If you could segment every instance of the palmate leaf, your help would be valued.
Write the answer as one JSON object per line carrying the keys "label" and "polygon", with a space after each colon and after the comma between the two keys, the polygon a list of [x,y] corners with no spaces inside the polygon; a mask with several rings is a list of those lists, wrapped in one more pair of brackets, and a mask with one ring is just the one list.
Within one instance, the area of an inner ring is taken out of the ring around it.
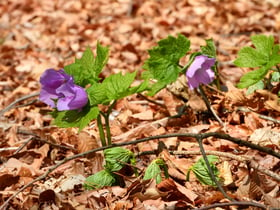
{"label": "palmate leaf", "polygon": [[207,39],[206,42],[206,46],[201,46],[200,49],[201,47],[201,51],[203,55],[208,55],[206,56],[215,58],[216,56],[216,49],[213,39]]}
{"label": "palmate leaf", "polygon": [[246,88],[253,85],[257,83],[264,78],[268,71],[269,70],[265,67],[263,67],[256,70],[249,72],[241,77],[240,81],[237,85],[238,88]]}
{"label": "palmate leaf", "polygon": [[179,34],[177,38],[172,36],[169,36],[165,39],[159,41],[157,46],[148,51],[150,56],[150,58],[146,60],[142,68],[148,71],[142,74],[142,78],[147,79],[155,79],[157,83],[153,84],[150,91],[147,95],[153,95],[163,88],[168,84],[175,81],[182,69],[178,65],[180,59],[189,51],[190,45],[190,41],[183,35]]}
{"label": "palmate leaf", "polygon": [[255,48],[249,47],[245,47],[241,49],[238,53],[238,57],[234,62],[235,65],[241,67],[249,67],[253,68],[258,67],[260,68],[250,72],[249,72],[243,76],[237,86],[240,88],[246,88],[253,85],[257,83],[264,78],[270,69],[274,66],[280,63],[279,45],[274,45],[274,40],[273,36],[257,35],[251,37],[252,42]]}
{"label": "palmate leaf", "polygon": [[95,83],[99,81],[99,75],[106,64],[108,60],[109,52],[109,48],[105,47],[104,47],[97,42],[96,56],[95,58],[93,53],[89,47],[87,47],[83,54],[81,58],[75,60],[75,63],[65,66],[64,68],[66,72],[74,77],[75,84],[79,85],[80,86],[85,87],[86,85]]}
{"label": "palmate leaf", "polygon": [[148,89],[148,82],[146,81],[137,86],[131,87],[131,84],[134,82],[137,71],[132,73],[125,73],[127,74],[123,75],[120,73],[113,75],[111,75],[105,79],[102,83],[98,83],[94,84],[87,90],[91,106],[94,106],[98,104],[107,104],[114,100],[117,100],[125,97],[132,94],[142,92]]}

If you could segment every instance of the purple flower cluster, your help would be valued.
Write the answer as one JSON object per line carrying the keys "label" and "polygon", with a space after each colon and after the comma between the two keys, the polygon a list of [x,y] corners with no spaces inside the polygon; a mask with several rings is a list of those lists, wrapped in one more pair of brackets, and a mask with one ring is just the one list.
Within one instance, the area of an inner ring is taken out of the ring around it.
{"label": "purple flower cluster", "polygon": [[57,108],[58,111],[71,110],[80,109],[86,105],[88,101],[88,97],[86,91],[81,87],[75,84],[74,83],[73,77],[65,73],[63,69],[57,70],[51,69],[47,69],[42,75],[40,79],[41,87],[40,100],[49,105],[53,108]]}
{"label": "purple flower cluster", "polygon": [[211,68],[215,63],[215,58],[210,58],[204,55],[201,55],[196,57],[192,63],[189,67],[186,73],[186,74],[188,81],[188,85],[190,89],[192,89],[196,88],[201,84],[208,84],[212,82],[214,80],[215,74]]}

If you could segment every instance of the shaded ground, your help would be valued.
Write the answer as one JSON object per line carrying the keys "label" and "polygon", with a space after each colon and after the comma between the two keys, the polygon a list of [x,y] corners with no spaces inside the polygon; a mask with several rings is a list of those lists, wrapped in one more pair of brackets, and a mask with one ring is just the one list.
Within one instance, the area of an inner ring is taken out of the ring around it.
{"label": "shaded ground", "polygon": [[[125,0],[65,1],[8,0],[0,3],[0,106],[2,110],[19,97],[40,91],[38,80],[44,70],[48,68],[60,68],[73,61],[75,57],[79,57],[87,45],[94,50],[98,39],[103,45],[110,45],[110,57],[103,76],[114,73],[139,70],[148,56],[147,50],[156,45],[157,41],[170,35],[183,34],[191,40],[191,50],[195,51],[205,44],[204,38],[213,38],[218,46],[218,57],[220,61],[220,78],[230,91],[226,93],[208,90],[208,95],[213,107],[228,127],[223,128],[212,118],[204,112],[205,108],[202,102],[194,96],[188,102],[189,107],[181,118],[169,120],[169,116],[177,114],[177,108],[185,103],[165,89],[152,99],[165,104],[165,108],[148,102],[139,96],[132,96],[118,102],[115,109],[119,114],[111,123],[114,142],[119,143],[154,135],[172,133],[226,132],[232,136],[274,149],[279,152],[279,122],[261,118],[260,114],[280,120],[278,98],[266,91],[259,92],[252,96],[245,96],[242,90],[237,90],[233,86],[246,70],[237,68],[231,64],[240,48],[249,44],[250,36],[254,34],[270,34],[279,42],[280,17],[280,4],[274,0],[258,1],[235,0],[219,1],[183,1],[169,0],[155,1]],[[201,156],[195,155],[180,155],[160,154],[168,162],[170,178],[157,187],[154,182],[143,182],[135,177],[126,175],[126,187],[111,187],[95,191],[83,191],[81,184],[84,178],[102,169],[103,161],[102,154],[98,154],[73,160],[64,164],[44,179],[27,189],[10,202],[10,209],[36,209],[40,208],[67,209],[105,208],[114,209],[155,209],[174,208],[180,206],[193,208],[210,205],[214,203],[226,201],[218,190],[203,186],[191,175],[190,182],[185,182],[185,172]],[[42,103],[31,98],[20,103],[26,105],[9,110],[1,118],[0,147],[0,204],[21,187],[46,171],[59,160],[100,146],[98,133],[94,122],[78,135],[76,129],[60,129],[50,125],[51,117],[46,113],[51,110]],[[251,164],[256,164],[279,176],[279,159],[217,138],[208,138],[205,142],[205,150],[222,152],[218,166],[222,169],[223,178],[230,176],[225,188],[228,193],[238,200],[252,199],[270,206],[279,207],[279,181],[254,169]],[[168,149],[178,151],[200,151],[195,140],[188,138],[171,137],[163,140]],[[142,152],[158,149],[158,139],[147,143],[128,146],[133,152]],[[138,156],[138,166],[142,171],[156,155]],[[228,157],[223,153],[256,158],[248,162],[236,159],[236,156]],[[186,63],[187,58],[182,60],[182,64]],[[52,143],[43,143],[42,139]]]}

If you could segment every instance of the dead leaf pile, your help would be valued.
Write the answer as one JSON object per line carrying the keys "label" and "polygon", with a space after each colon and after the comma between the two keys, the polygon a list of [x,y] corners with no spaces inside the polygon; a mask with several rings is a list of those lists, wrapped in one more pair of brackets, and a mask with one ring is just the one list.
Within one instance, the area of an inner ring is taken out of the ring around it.
{"label": "dead leaf pile", "polygon": [[[113,143],[121,143],[155,135],[174,133],[188,133],[220,132],[280,152],[279,120],[280,106],[277,91],[280,85],[276,85],[271,92],[263,90],[247,96],[244,90],[237,89],[235,85],[248,69],[241,69],[231,65],[239,49],[244,46],[249,46],[250,36],[254,34],[271,34],[279,44],[280,17],[279,13],[280,5],[278,0],[253,1],[241,0],[163,0],[159,1],[151,0],[55,0],[51,1],[29,0],[8,0],[0,2],[0,110],[4,109],[11,103],[24,96],[38,92],[40,88],[38,80],[45,69],[52,68],[61,68],[80,56],[87,46],[95,50],[97,40],[103,45],[110,45],[110,58],[101,77],[120,72],[143,71],[142,66],[148,55],[147,50],[155,46],[160,39],[181,33],[191,40],[191,52],[198,50],[206,38],[213,38],[216,44],[219,62],[219,77],[226,92],[222,92],[213,87],[206,87],[205,90],[212,106],[225,124],[225,128],[221,126],[207,110],[203,100],[193,91],[188,90],[184,76],[148,100],[140,95],[133,95],[117,102],[110,119]],[[22,191],[9,204],[9,209],[186,209],[197,208],[221,202],[229,202],[216,188],[201,185],[192,172],[187,183],[186,172],[201,156],[196,139],[184,137],[171,137],[128,146],[137,156],[138,177],[127,172],[121,172],[124,182],[122,187],[116,186],[87,191],[83,187],[85,178],[103,169],[104,159],[101,152],[92,154],[66,162],[52,172],[48,176]],[[48,113],[51,109],[33,97],[17,102],[15,107],[6,111],[0,118],[0,206],[21,188],[47,171],[65,158],[100,147],[99,134],[94,121],[79,134],[75,128],[64,129],[54,127],[51,123],[52,118]],[[279,159],[231,142],[212,137],[203,141],[205,149],[208,153],[219,152],[219,159],[217,163],[226,193],[237,200],[253,200],[271,207],[280,208],[279,169],[280,163]],[[143,174],[150,162],[159,156],[167,163],[169,177],[157,185],[154,180],[142,181]],[[181,151],[187,154],[172,155],[171,151]],[[179,62],[183,65],[188,62],[188,55]],[[160,140],[165,145],[163,150],[159,148]],[[152,150],[152,155],[140,154]]]}

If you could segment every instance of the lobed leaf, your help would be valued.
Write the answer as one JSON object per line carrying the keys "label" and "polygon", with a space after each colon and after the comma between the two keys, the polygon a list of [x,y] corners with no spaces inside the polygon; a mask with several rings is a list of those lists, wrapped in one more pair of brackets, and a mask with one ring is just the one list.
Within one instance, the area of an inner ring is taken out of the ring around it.
{"label": "lobed leaf", "polygon": [[105,47],[104,47],[97,42],[96,56],[95,58],[93,53],[89,47],[87,47],[82,56],[80,59],[75,59],[75,63],[65,66],[64,68],[66,72],[74,77],[74,80],[77,85],[84,87],[89,84],[93,84],[99,81],[99,75],[106,64],[108,60],[109,52],[109,48]]}
{"label": "lobed leaf", "polygon": [[214,43],[213,39],[207,39],[206,42],[206,46],[202,46],[200,47],[201,49],[202,54],[207,55],[208,57],[212,57],[215,58],[216,56],[216,47]]}
{"label": "lobed leaf", "polygon": [[163,88],[168,84],[175,81],[181,71],[179,64],[179,60],[189,51],[190,45],[190,41],[183,35],[179,34],[177,38],[173,37],[174,36],[169,36],[165,39],[159,41],[157,46],[149,50],[148,50],[150,58],[146,60],[143,66],[143,69],[148,70],[148,74],[146,71],[143,75],[142,73],[142,78],[149,79],[156,79],[158,83],[152,84],[151,89],[148,95],[153,95]]}

